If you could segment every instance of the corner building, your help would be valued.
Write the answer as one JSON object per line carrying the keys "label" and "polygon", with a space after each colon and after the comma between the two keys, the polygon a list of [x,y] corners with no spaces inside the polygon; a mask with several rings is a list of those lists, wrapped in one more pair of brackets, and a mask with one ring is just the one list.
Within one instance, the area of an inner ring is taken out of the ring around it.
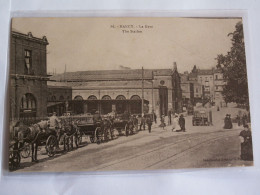
{"label": "corner building", "polygon": [[48,77],[46,69],[46,48],[48,44],[47,38],[44,36],[41,38],[37,38],[32,35],[32,33],[25,34],[17,32],[12,31],[11,34],[10,61],[10,81],[9,85],[10,93],[9,99],[10,109],[10,116],[11,120],[16,119],[28,118],[43,117],[47,116],[47,83]]}

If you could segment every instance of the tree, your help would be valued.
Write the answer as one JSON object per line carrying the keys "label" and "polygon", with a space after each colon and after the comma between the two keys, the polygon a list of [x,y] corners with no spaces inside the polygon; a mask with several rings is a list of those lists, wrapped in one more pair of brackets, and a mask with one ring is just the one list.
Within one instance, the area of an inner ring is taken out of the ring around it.
{"label": "tree", "polygon": [[249,105],[248,94],[248,87],[247,76],[246,61],[243,30],[243,26],[242,22],[238,22],[235,27],[235,31],[227,35],[231,37],[232,45],[230,51],[225,55],[221,54],[217,56],[217,68],[221,70],[223,73],[224,78],[227,84],[224,86],[222,94],[223,94],[225,102],[234,102],[240,104],[244,104]]}

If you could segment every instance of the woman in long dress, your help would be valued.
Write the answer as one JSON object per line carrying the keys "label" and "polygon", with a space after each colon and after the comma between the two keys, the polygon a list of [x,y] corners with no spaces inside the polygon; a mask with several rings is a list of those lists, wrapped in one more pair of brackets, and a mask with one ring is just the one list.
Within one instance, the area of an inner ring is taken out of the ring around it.
{"label": "woman in long dress", "polygon": [[181,129],[180,125],[179,124],[179,118],[178,114],[175,114],[173,121],[173,126],[172,131],[180,131]]}

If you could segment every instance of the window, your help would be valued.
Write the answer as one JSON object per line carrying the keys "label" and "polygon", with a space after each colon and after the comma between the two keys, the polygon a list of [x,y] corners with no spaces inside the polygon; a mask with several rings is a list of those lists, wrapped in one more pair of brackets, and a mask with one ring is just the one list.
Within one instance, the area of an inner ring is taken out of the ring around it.
{"label": "window", "polygon": [[163,81],[162,79],[160,82],[161,85],[164,85],[165,83],[164,79]]}
{"label": "window", "polygon": [[24,70],[25,74],[32,74],[32,51],[29,50],[25,50],[24,59],[25,57],[25,72]]}
{"label": "window", "polygon": [[52,96],[51,99],[51,101],[56,101],[56,97],[54,96]]}
{"label": "window", "polygon": [[208,77],[205,77],[205,80],[208,81]]}
{"label": "window", "polygon": [[129,99],[134,100],[141,100],[140,96],[136,95],[134,95]]}
{"label": "window", "polygon": [[196,93],[198,93],[198,88],[196,88]]}
{"label": "window", "polygon": [[21,103],[21,109],[35,109],[36,107],[36,103],[35,99],[33,95],[29,93],[25,94],[22,98]]}
{"label": "window", "polygon": [[209,82],[207,80],[205,83],[205,86],[209,86]]}
{"label": "window", "polygon": [[218,86],[216,86],[216,90],[218,90]]}
{"label": "window", "polygon": [[215,75],[215,79],[217,80],[218,79],[218,75]]}
{"label": "window", "polygon": [[125,96],[121,95],[118,95],[116,98],[116,100],[126,100]]}
{"label": "window", "polygon": [[[93,95],[92,95],[88,97],[88,100],[97,100],[97,97]],[[84,99],[80,96],[76,96],[81,98],[79,99],[82,100]]]}
{"label": "window", "polygon": [[102,97],[102,100],[111,100],[111,97],[107,95],[106,95]]}
{"label": "window", "polygon": [[32,118],[36,117],[36,111],[37,109],[36,100],[32,93],[28,93],[24,95],[23,95],[21,99],[20,110],[20,112],[19,117],[22,118]]}

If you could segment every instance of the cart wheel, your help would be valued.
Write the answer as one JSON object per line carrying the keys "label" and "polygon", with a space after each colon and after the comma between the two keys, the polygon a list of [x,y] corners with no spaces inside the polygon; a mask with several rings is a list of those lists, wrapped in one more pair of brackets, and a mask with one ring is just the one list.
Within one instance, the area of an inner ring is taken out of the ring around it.
{"label": "cart wheel", "polygon": [[78,146],[81,145],[82,143],[82,135],[80,132],[80,134],[75,136],[76,147],[80,147]]}
{"label": "cart wheel", "polygon": [[50,135],[47,140],[46,143],[46,151],[49,157],[50,157],[54,156],[56,152],[55,149],[55,148],[57,144],[57,140],[55,136],[51,135]]}
{"label": "cart wheel", "polygon": [[29,157],[31,152],[31,148],[29,143],[25,143],[23,147],[22,148],[21,152],[20,153],[23,158],[28,158]]}
{"label": "cart wheel", "polygon": [[115,139],[114,138],[113,131],[114,131],[110,126],[109,131],[109,132],[111,140]]}
{"label": "cart wheel", "polygon": [[63,143],[64,147],[64,151],[68,152],[69,150],[69,137],[65,135],[64,136]]}
{"label": "cart wheel", "polygon": [[98,126],[95,130],[95,136],[94,134],[96,141],[96,143],[99,144],[101,143],[101,134],[100,136],[101,132],[101,128],[99,127]]}
{"label": "cart wheel", "polygon": [[10,151],[9,158],[9,167],[12,171],[13,170],[19,167],[20,163],[21,157],[18,151],[12,151],[11,153]]}
{"label": "cart wheel", "polygon": [[73,137],[75,136],[71,135],[70,138],[70,150],[73,150]]}

